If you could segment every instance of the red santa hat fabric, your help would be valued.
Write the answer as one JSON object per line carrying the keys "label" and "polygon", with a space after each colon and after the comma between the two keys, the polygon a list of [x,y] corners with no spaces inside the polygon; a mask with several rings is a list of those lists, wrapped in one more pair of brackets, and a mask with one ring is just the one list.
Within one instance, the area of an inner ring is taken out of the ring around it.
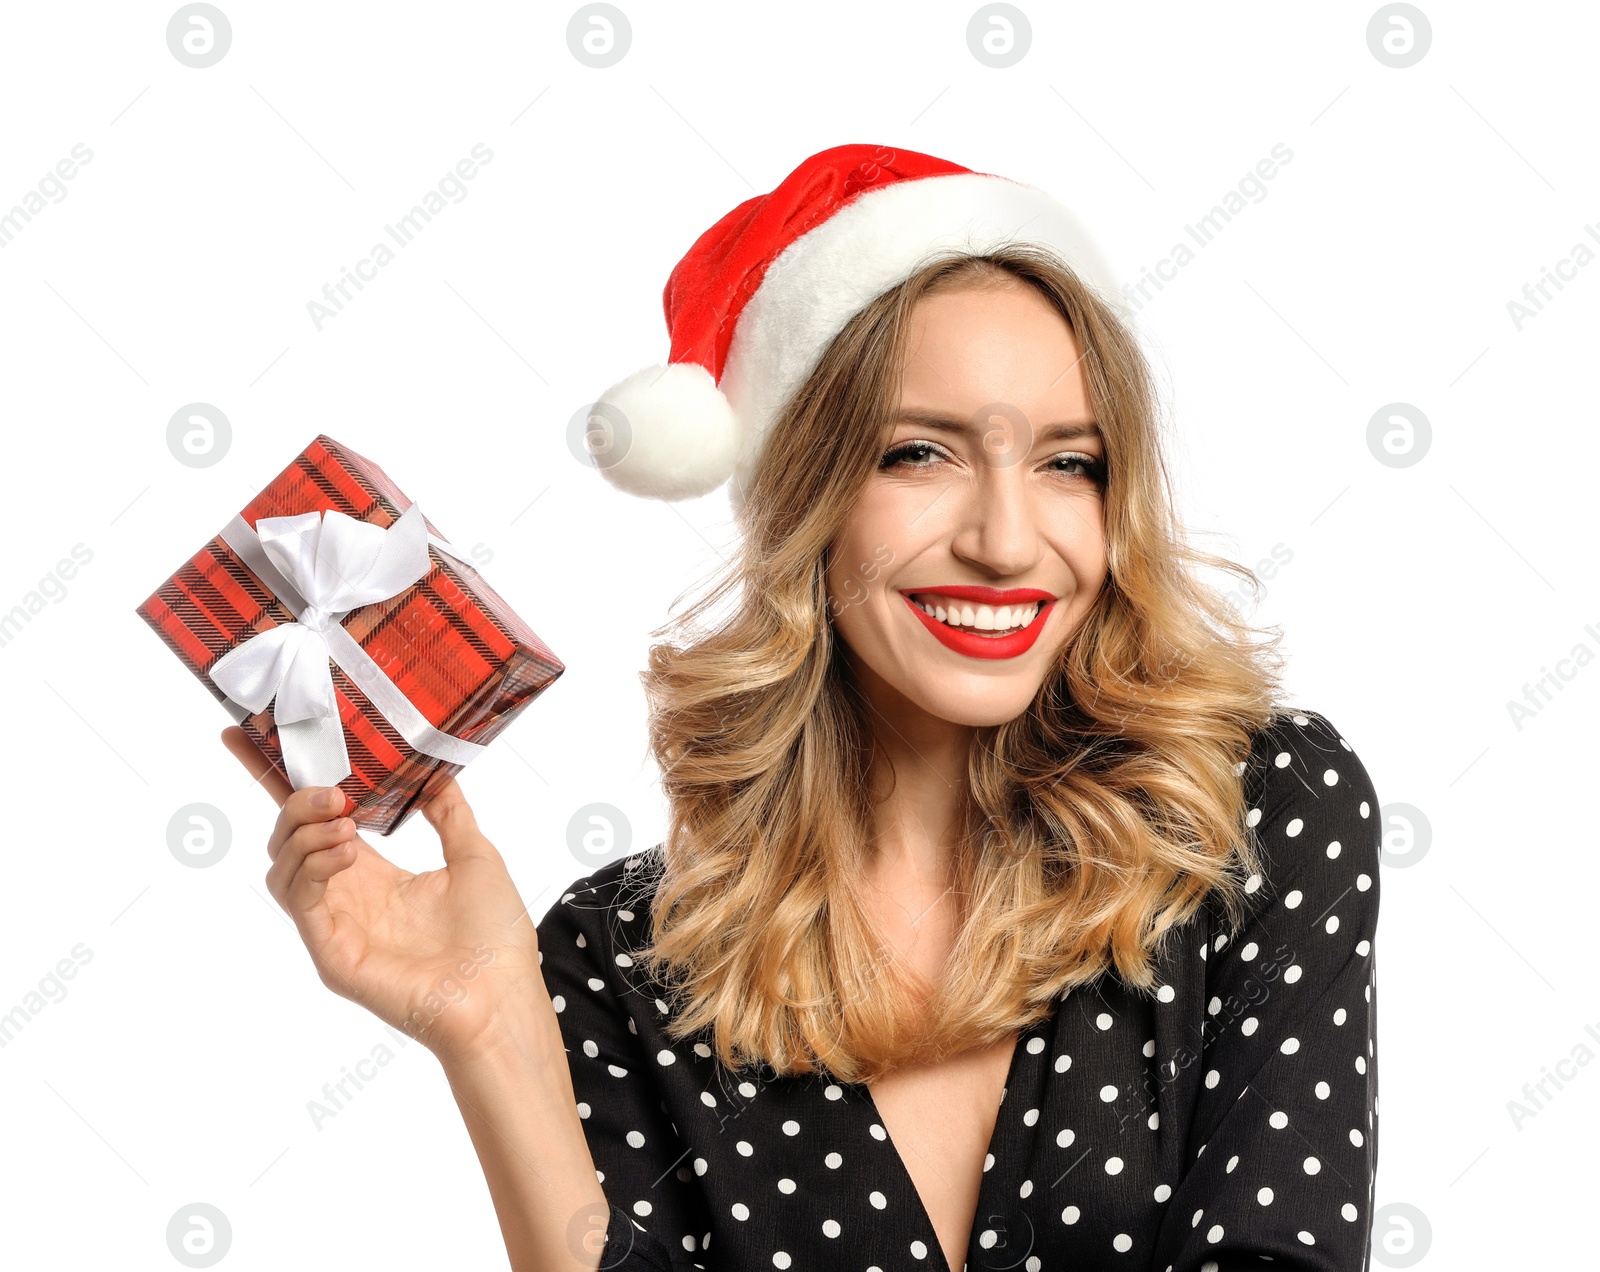
{"label": "red santa hat fabric", "polygon": [[815,367],[830,342],[862,307],[909,276],[929,255],[950,249],[980,253],[1012,242],[1050,247],[1113,306],[1121,301],[1114,275],[1084,228],[1062,204],[1035,187],[913,151],[863,144],[835,146],[806,158],[772,192],[745,200],[700,236],[673,269],[662,295],[670,342],[669,362],[636,371],[605,390],[592,410],[610,430],[607,455],[596,462],[611,483],[635,495],[670,500],[705,495],[732,477],[731,498],[740,506],[774,418]]}

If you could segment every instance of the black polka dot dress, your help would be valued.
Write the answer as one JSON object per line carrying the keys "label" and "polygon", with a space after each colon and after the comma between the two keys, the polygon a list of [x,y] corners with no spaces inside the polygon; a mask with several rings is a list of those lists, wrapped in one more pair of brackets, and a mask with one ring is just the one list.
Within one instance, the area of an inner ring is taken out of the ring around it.
{"label": "black polka dot dress", "polygon": [[[1377,1145],[1374,944],[1379,894],[1380,819],[1374,789],[1358,757],[1323,715],[1292,711],[1259,732],[1242,771],[1264,872],[1250,880],[1251,919],[1230,938],[1220,906],[1209,901],[1166,948],[1154,996],[1128,991],[1113,974],[1063,995],[1050,1018],[1019,1036],[989,1149],[965,1265],[972,1272],[1138,1269],[1154,1272],[1213,1272],[1270,1267],[1280,1272],[1359,1272],[1367,1266]],[[784,1080],[723,1067],[703,1040],[671,1044],[663,1031],[668,1002],[629,958],[648,932],[649,901],[661,866],[660,847],[609,864],[574,884],[538,925],[543,972],[558,1013],[583,1126],[612,1213],[601,1268],[645,1271],[796,1269],[832,1272],[954,1272],[866,1087],[819,1075]]]}

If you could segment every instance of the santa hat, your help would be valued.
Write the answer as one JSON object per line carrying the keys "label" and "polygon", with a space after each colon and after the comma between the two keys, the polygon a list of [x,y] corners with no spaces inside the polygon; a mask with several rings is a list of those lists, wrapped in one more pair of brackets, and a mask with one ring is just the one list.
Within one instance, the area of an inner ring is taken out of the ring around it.
{"label": "santa hat", "polygon": [[741,505],[774,419],[854,313],[913,273],[929,254],[950,248],[979,254],[1015,242],[1050,248],[1109,304],[1120,306],[1120,291],[1103,257],[1077,219],[1052,197],[1035,187],[908,150],[852,143],[807,157],[772,192],[742,202],[698,238],[672,271],[662,295],[670,342],[669,362],[639,370],[609,387],[590,411],[611,429],[606,458],[595,463],[614,486],[639,496],[673,500],[707,494],[732,476],[734,505]]}

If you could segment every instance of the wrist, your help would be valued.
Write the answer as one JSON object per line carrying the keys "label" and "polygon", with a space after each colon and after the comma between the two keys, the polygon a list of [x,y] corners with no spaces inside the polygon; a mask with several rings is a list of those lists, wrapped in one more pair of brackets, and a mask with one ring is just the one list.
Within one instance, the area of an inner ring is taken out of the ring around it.
{"label": "wrist", "polygon": [[533,993],[501,1007],[487,1024],[471,1038],[439,1049],[435,1052],[449,1077],[476,1077],[526,1072],[529,1065],[540,1066],[558,1062],[562,1073],[567,1073],[566,1051],[554,1008],[541,983]]}

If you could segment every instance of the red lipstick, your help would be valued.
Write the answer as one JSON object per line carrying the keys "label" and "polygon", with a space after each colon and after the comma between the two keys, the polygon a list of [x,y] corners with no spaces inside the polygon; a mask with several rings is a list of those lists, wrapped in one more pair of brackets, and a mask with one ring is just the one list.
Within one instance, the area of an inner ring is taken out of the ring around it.
{"label": "red lipstick", "polygon": [[948,586],[902,589],[906,595],[920,594],[949,596],[956,599],[968,600],[993,606],[1055,600],[1053,594],[1037,588],[1021,588],[999,589],[978,585],[952,585]]}
{"label": "red lipstick", "polygon": [[974,585],[914,589],[915,594],[946,596],[991,605],[1024,604],[1030,601],[1043,601],[1033,620],[1025,627],[1002,637],[987,636],[970,629],[952,627],[925,612],[912,598],[913,591],[901,591],[908,607],[937,640],[948,648],[970,657],[996,659],[1017,657],[1031,649],[1041,633],[1055,600],[1049,592],[1030,588],[998,589]]}

